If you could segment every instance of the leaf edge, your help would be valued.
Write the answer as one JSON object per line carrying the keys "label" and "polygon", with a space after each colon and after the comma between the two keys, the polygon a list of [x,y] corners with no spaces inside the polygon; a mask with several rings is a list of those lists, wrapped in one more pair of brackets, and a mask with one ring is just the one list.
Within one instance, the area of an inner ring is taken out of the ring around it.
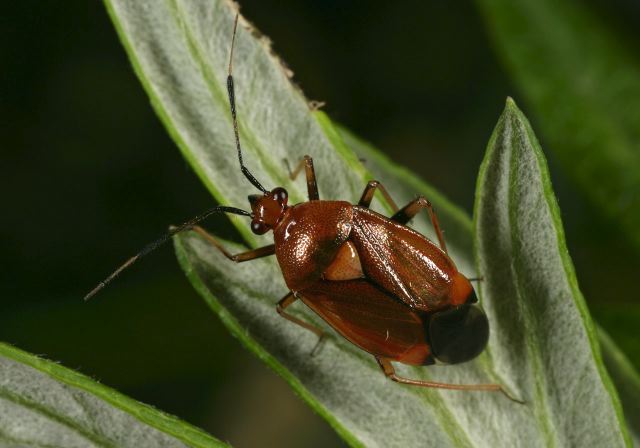
{"label": "leaf edge", "polygon": [[192,446],[204,448],[213,447],[227,447],[230,446],[208,434],[204,431],[174,416],[159,410],[147,404],[140,402],[96,381],[85,375],[49,360],[34,355],[5,342],[0,342],[0,355],[41,372],[58,381],[86,392],[102,400],[132,416],[142,423],[171,436]]}
{"label": "leaf edge", "polygon": [[[473,225],[474,255],[476,267],[480,268],[480,245],[477,241],[477,231],[479,208],[482,201],[481,196],[481,185],[485,177],[487,167],[497,135],[497,131],[507,119],[513,119],[519,121],[525,129],[539,167],[545,201],[549,209],[557,239],[559,255],[572,293],[572,298],[584,325],[593,358],[603,385],[610,398],[621,433],[623,439],[628,447],[633,446],[630,430],[625,419],[621,401],[616,388],[604,363],[596,326],[590,314],[584,297],[580,291],[575,270],[567,246],[558,203],[553,190],[546,158],[528,120],[511,97],[507,97],[503,111],[490,137],[485,154],[480,166],[476,184],[475,197],[473,213]],[[482,288],[480,288],[479,294],[482,295]]]}

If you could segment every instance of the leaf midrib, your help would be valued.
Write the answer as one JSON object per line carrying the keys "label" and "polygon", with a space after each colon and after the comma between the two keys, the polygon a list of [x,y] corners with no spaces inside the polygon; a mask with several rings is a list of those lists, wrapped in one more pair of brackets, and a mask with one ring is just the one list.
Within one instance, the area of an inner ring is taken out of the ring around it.
{"label": "leaf midrib", "polygon": [[523,277],[520,265],[517,261],[523,258],[519,251],[519,239],[517,196],[517,191],[513,187],[516,183],[517,166],[519,165],[519,152],[513,149],[525,143],[517,140],[524,130],[522,125],[512,111],[502,128],[508,133],[503,140],[509,143],[512,149],[504,154],[509,157],[508,164],[509,168],[507,190],[507,214],[509,222],[510,236],[510,247],[514,254],[514,262],[510,266],[513,276],[515,289],[517,296],[516,302],[522,311],[522,316],[530,316],[523,320],[525,327],[526,346],[532,362],[533,377],[536,398],[533,402],[538,423],[545,438],[547,446],[553,447],[558,446],[559,440],[555,436],[556,432],[551,417],[552,411],[544,390],[548,389],[544,372],[542,358],[539,345],[529,336],[535,333],[531,327],[530,322],[535,321],[534,313],[527,304],[531,301],[525,300],[527,290],[522,283]]}
{"label": "leaf midrib", "polygon": [[[591,355],[595,362],[598,374],[610,400],[623,438],[628,446],[632,446],[631,436],[628,430],[618,395],[604,364],[601,353],[595,326],[578,285],[576,273],[568,252],[563,227],[561,222],[560,211],[553,192],[549,173],[544,155],[538,146],[538,141],[529,126],[523,124],[525,133],[531,142],[543,188],[543,195],[555,232],[556,250],[562,265],[567,282],[571,293],[571,297],[584,324],[584,329],[588,338]],[[564,246],[565,250],[561,250]]]}
{"label": "leaf midrib", "polygon": [[27,441],[14,438],[5,432],[0,429],[0,443],[6,442],[6,446],[21,447],[28,443],[30,448],[61,448],[56,445],[37,443],[31,441]]}
{"label": "leaf midrib", "polygon": [[107,439],[91,432],[84,428],[76,424],[73,420],[61,415],[41,404],[18,395],[3,387],[0,387],[0,397],[17,405],[23,407],[39,414],[65,427],[69,430],[78,434],[95,445],[107,448],[117,447]]}

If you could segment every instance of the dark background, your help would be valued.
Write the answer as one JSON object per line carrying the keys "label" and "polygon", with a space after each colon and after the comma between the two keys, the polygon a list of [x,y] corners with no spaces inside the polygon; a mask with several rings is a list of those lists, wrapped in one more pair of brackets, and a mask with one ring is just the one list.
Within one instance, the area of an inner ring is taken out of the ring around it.
{"label": "dark background", "polygon": [[[0,121],[2,128],[0,251],[0,339],[75,368],[131,396],[170,412],[237,446],[342,446],[340,439],[291,392],[284,382],[251,356],[225,330],[186,281],[169,246],[155,253],[88,304],[80,298],[123,260],[166,229],[167,224],[181,222],[213,204],[211,199],[161,126],[131,68],[103,6],[98,1],[4,1],[0,21]],[[508,94],[527,112],[527,107],[495,56],[479,14],[472,3],[444,1],[285,1],[243,0],[243,14],[274,41],[274,48],[296,73],[295,78],[309,98],[326,101],[329,114],[389,154],[395,161],[405,164],[470,213],[478,168],[487,142]],[[596,319],[605,325],[636,365],[640,367],[640,348],[634,334],[639,318],[637,276],[640,260],[612,222],[603,222],[557,168],[552,151],[546,150],[580,284]],[[640,9],[633,0],[587,2],[637,50]],[[218,235],[234,238],[235,233],[221,217],[207,224]]]}

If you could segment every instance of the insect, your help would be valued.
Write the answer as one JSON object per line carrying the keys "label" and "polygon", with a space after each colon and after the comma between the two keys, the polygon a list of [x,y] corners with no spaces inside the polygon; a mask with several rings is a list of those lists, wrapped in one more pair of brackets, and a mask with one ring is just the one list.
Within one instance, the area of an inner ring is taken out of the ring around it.
{"label": "insect", "polygon": [[[126,262],[85,297],[91,297],[137,260],[155,249],[177,233],[188,230],[196,231],[231,261],[239,263],[275,255],[289,291],[277,304],[276,310],[284,318],[316,334],[321,340],[325,334],[323,330],[290,314],[286,309],[299,299],[317,314],[338,333],[363,350],[373,355],[385,375],[396,382],[417,386],[457,390],[498,391],[515,401],[499,384],[451,384],[405,378],[397,375],[392,362],[423,366],[436,363],[455,364],[468,361],[478,356],[488,344],[489,320],[477,304],[477,298],[470,280],[459,272],[449,256],[436,213],[428,200],[421,196],[399,209],[381,182],[369,181],[358,203],[320,200],[312,157],[305,156],[289,176],[294,180],[304,169],[309,201],[289,206],[287,191],[280,186],[268,191],[244,165],[238,127],[232,62],[238,19],[236,15],[229,58],[227,88],[236,147],[241,171],[249,182],[262,193],[248,196],[251,212],[232,207],[217,206],[172,229]],[[273,231],[274,244],[231,255],[216,238],[197,225],[210,215],[221,212],[251,217],[251,231],[259,235]],[[426,210],[437,235],[438,245],[405,225],[422,210]],[[390,218],[372,211],[369,207],[377,190],[395,211]]]}

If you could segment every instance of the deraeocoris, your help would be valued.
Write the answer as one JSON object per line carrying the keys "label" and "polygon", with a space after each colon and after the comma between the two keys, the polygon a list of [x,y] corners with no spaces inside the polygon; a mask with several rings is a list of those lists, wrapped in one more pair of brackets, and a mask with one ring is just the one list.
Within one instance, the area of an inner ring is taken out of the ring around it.
{"label": "deraeocoris", "polygon": [[[429,365],[436,362],[454,364],[472,360],[484,350],[489,338],[489,323],[484,313],[478,306],[475,292],[468,278],[458,271],[448,254],[436,213],[428,200],[420,196],[402,208],[398,208],[382,184],[376,181],[369,182],[356,206],[348,202],[320,200],[312,158],[306,155],[290,176],[293,180],[304,168],[309,201],[289,206],[287,192],[282,186],[267,191],[244,165],[238,130],[232,64],[233,51],[238,20],[236,15],[231,46],[227,84],[237,152],[242,173],[262,193],[249,196],[251,212],[231,207],[217,206],[173,229],[161,238],[145,247],[87,295],[88,299],[134,262],[181,231],[195,230],[233,262],[243,262],[271,255],[276,256],[289,291],[277,304],[277,312],[283,317],[323,337],[322,330],[286,312],[286,308],[297,300],[301,300],[342,336],[374,356],[386,376],[397,382],[419,386],[463,390],[500,391],[513,400],[499,384],[463,385],[414,380],[397,376],[391,361],[414,365]],[[251,231],[257,234],[272,232],[275,243],[235,255],[229,254],[220,242],[196,224],[218,211],[251,217]],[[405,225],[423,208],[427,211],[437,234],[438,245]],[[396,212],[389,218],[368,209],[377,189]]]}

